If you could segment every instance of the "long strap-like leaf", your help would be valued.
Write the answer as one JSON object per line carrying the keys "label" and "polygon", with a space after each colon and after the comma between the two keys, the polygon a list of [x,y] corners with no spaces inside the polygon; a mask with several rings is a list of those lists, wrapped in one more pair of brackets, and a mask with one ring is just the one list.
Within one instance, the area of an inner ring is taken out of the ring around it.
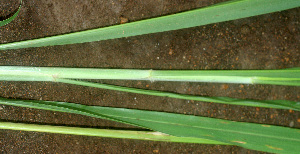
{"label": "long strap-like leaf", "polygon": [[279,85],[300,86],[300,68],[285,69],[273,70],[150,70],[128,69],[108,69],[86,68],[74,68],[52,67],[35,67],[13,66],[0,66],[0,80],[13,81],[56,81],[56,79],[99,79],[122,80],[137,80],[160,81],[174,81],[197,82],[231,83],[252,84],[268,84]]}
{"label": "long strap-like leaf", "polygon": [[208,102],[219,103],[234,105],[250,106],[255,107],[277,108],[278,109],[289,109],[297,111],[300,111],[300,102],[297,102],[285,100],[253,100],[241,99],[226,97],[210,97],[191,95],[184,94],[180,94],[168,92],[152,90],[147,90],[134,88],[124,87],[112,85],[96,83],[81,81],[72,80],[66,79],[58,79],[55,81],[70,84],[79,85],[98,88],[105,89],[120,91],[133,93],[149,95],[174,98],[180,99],[191,100]]}
{"label": "long strap-like leaf", "polygon": [[177,142],[189,143],[210,144],[229,145],[224,143],[216,141],[198,138],[178,137],[173,136],[157,132],[149,131],[137,131],[123,130],[101,129],[90,128],[72,127],[61,126],[41,125],[32,124],[18,123],[4,122],[0,122],[0,129],[18,130],[25,131],[47,132],[48,133],[69,134],[76,135],[93,136],[102,137],[117,138],[128,139],[149,140],[154,141]]}
{"label": "long strap-like leaf", "polygon": [[0,99],[0,104],[10,105],[34,108],[73,113],[85,115],[93,117],[107,119],[139,126],[160,132],[180,137],[195,137],[213,140],[235,145],[244,147],[249,149],[277,153],[295,153],[300,152],[299,148],[300,142],[300,133],[299,129],[295,129],[269,125],[239,122],[210,118],[161,112],[137,110],[120,108],[116,108],[95,106],[87,106],[78,104],[62,102],[38,101],[26,101],[16,100]]}
{"label": "long strap-like leaf", "polygon": [[[269,82],[274,80],[283,84],[294,84],[295,86],[300,85],[300,68],[276,70],[218,70],[220,71],[198,70],[153,70],[115,69],[101,69],[75,68],[41,67],[4,66],[0,66],[0,80],[13,81],[52,81],[78,85],[100,88],[134,93],[158,96],[207,102],[222,103],[234,105],[240,105],[258,107],[262,107],[284,109],[300,110],[300,103],[286,100],[245,100],[226,97],[208,97],[179,94],[167,92],[151,90],[147,90],[110,85],[81,81],[69,80],[72,79],[112,79],[143,80],[161,80],[159,79],[170,81],[176,80],[177,81],[206,81],[210,80],[212,82],[229,82],[233,81],[242,83],[249,80],[255,83],[260,83],[260,78],[266,79],[267,77]],[[239,78],[244,79],[239,81]]]}
{"label": "long strap-like leaf", "polygon": [[263,14],[295,8],[300,6],[300,0],[231,0],[231,1],[207,7],[185,12],[151,19],[145,20],[124,24],[102,28],[67,34],[26,41],[4,44],[0,45],[0,50],[24,48],[35,47],[59,45],[80,43],[96,41],[119,38],[139,35],[181,29],[215,23],[249,17]]}

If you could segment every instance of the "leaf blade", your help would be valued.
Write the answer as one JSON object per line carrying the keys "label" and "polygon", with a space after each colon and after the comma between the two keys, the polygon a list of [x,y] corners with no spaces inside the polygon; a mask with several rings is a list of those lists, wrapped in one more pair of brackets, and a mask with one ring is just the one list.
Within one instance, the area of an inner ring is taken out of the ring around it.
{"label": "leaf blade", "polygon": [[0,129],[18,130],[25,131],[45,132],[47,133],[66,134],[77,135],[92,136],[103,137],[114,138],[131,139],[146,140],[155,141],[174,142],[193,143],[206,144],[210,144],[229,145],[224,143],[211,140],[202,139],[198,138],[188,138],[171,136],[169,135],[157,132],[149,131],[137,131],[121,130],[103,129],[87,128],[75,127],[59,126],[43,125],[19,123],[4,122],[0,122]]}
{"label": "leaf blade", "polygon": [[0,50],[14,49],[23,48],[47,46],[71,44],[89,42],[111,39],[154,33],[187,28],[226,21],[238,19],[258,15],[280,11],[293,8],[300,6],[300,2],[297,0],[233,0],[228,2],[222,3],[207,7],[185,12],[156,18],[139,21],[130,23],[107,27],[84,31],[44,38],[25,41],[3,44],[0,45]]}
{"label": "leaf blade", "polygon": [[285,100],[257,100],[241,99],[226,97],[213,97],[203,96],[191,95],[174,93],[161,91],[152,90],[148,90],[133,88],[117,86],[105,84],[96,83],[81,81],[72,80],[64,79],[57,79],[56,81],[58,82],[77,85],[92,87],[111,90],[141,94],[148,95],[173,98],[189,100],[208,102],[227,104],[234,105],[238,105],[256,107],[274,108],[281,109],[292,109],[290,110],[300,111],[300,102],[289,101]]}
{"label": "leaf blade", "polygon": [[283,127],[268,125],[248,123],[239,122],[210,118],[195,116],[177,114],[152,111],[135,110],[131,109],[117,108],[93,106],[87,106],[78,104],[61,102],[27,101],[1,99],[0,104],[20,106],[25,106],[33,108],[47,109],[49,106],[49,109],[64,112],[86,115],[99,118],[103,118],[134,125],[139,126],[163,133],[180,137],[196,137],[218,141],[239,146],[250,149],[278,153],[294,153],[299,152],[298,146],[300,145],[300,133],[298,129],[287,128]]}
{"label": "leaf blade", "polygon": [[35,67],[13,66],[0,66],[0,80],[11,81],[55,81],[60,78],[71,79],[99,79],[122,80],[137,80],[160,81],[174,81],[197,82],[231,83],[252,84],[272,84],[277,85],[300,86],[300,68],[287,69],[269,70],[151,70],[129,69],[110,69],[88,68],[75,68],[53,67]]}

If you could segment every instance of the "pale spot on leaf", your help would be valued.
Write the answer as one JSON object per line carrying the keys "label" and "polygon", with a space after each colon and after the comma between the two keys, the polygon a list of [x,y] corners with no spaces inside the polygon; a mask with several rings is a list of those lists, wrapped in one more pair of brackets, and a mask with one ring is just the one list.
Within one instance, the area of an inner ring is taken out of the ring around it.
{"label": "pale spot on leaf", "polygon": [[266,125],[262,125],[261,126],[266,127],[270,127],[272,126]]}
{"label": "pale spot on leaf", "polygon": [[281,148],[279,148],[268,145],[266,145],[268,148],[276,150],[284,150]]}
{"label": "pale spot on leaf", "polygon": [[146,134],[150,134],[160,136],[171,136],[169,135],[164,133],[158,132],[151,132]]}
{"label": "pale spot on leaf", "polygon": [[228,122],[220,121],[222,122],[219,123],[228,124],[230,123]]}
{"label": "pale spot on leaf", "polygon": [[246,144],[246,142],[240,141],[230,141],[233,142],[242,144]]}

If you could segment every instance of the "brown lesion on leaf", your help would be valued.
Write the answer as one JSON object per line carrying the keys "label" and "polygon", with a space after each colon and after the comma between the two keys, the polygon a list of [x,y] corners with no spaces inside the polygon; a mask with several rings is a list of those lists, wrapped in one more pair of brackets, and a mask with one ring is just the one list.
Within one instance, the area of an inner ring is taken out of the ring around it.
{"label": "brown lesion on leaf", "polygon": [[270,145],[266,145],[268,148],[276,150],[284,150],[281,148],[274,147]]}
{"label": "brown lesion on leaf", "polygon": [[262,125],[261,126],[266,127],[270,127],[272,126],[266,125]]}

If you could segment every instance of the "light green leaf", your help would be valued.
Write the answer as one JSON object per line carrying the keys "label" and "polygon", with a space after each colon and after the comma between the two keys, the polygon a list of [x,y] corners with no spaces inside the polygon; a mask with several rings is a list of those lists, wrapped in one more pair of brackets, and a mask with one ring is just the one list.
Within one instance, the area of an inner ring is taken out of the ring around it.
{"label": "light green leaf", "polygon": [[229,145],[224,143],[216,141],[198,138],[182,137],[177,137],[165,134],[159,132],[147,131],[137,131],[123,130],[101,129],[90,128],[72,127],[60,126],[42,125],[30,124],[18,123],[4,122],[0,122],[0,129],[18,130],[23,131],[31,131],[51,133],[66,134],[76,135],[93,136],[101,137],[116,138],[129,139],[148,140],[155,141],[174,142],[193,143],[206,144],[210,144]]}
{"label": "light green leaf", "polygon": [[[174,81],[215,82],[221,82],[230,83],[233,81],[236,83],[257,83],[261,77],[270,79],[262,81],[268,81],[278,80],[277,84],[280,82],[286,85],[300,86],[300,68],[277,70],[222,70],[214,71],[204,70],[200,71],[194,70],[155,70],[111,69],[99,69],[77,68],[39,67],[6,66],[0,66],[0,80],[9,81],[48,81],[59,82],[105,89],[142,94],[174,98],[190,100],[238,105],[284,109],[300,110],[300,102],[296,102],[284,100],[247,100],[225,97],[208,97],[179,94],[167,92],[151,90],[147,90],[110,85],[72,80],[70,79],[116,79],[131,80],[170,81]],[[243,78],[242,81],[238,79]],[[265,82],[258,82],[263,83]]]}
{"label": "light green leaf", "polygon": [[58,79],[99,79],[122,80],[137,80],[160,81],[173,81],[196,82],[204,82],[227,83],[256,84],[272,84],[277,85],[300,86],[300,68],[289,69],[269,70],[150,70],[128,69],[108,69],[86,68],[74,68],[52,67],[35,67],[13,66],[0,66],[0,80],[11,81],[55,81]]}

